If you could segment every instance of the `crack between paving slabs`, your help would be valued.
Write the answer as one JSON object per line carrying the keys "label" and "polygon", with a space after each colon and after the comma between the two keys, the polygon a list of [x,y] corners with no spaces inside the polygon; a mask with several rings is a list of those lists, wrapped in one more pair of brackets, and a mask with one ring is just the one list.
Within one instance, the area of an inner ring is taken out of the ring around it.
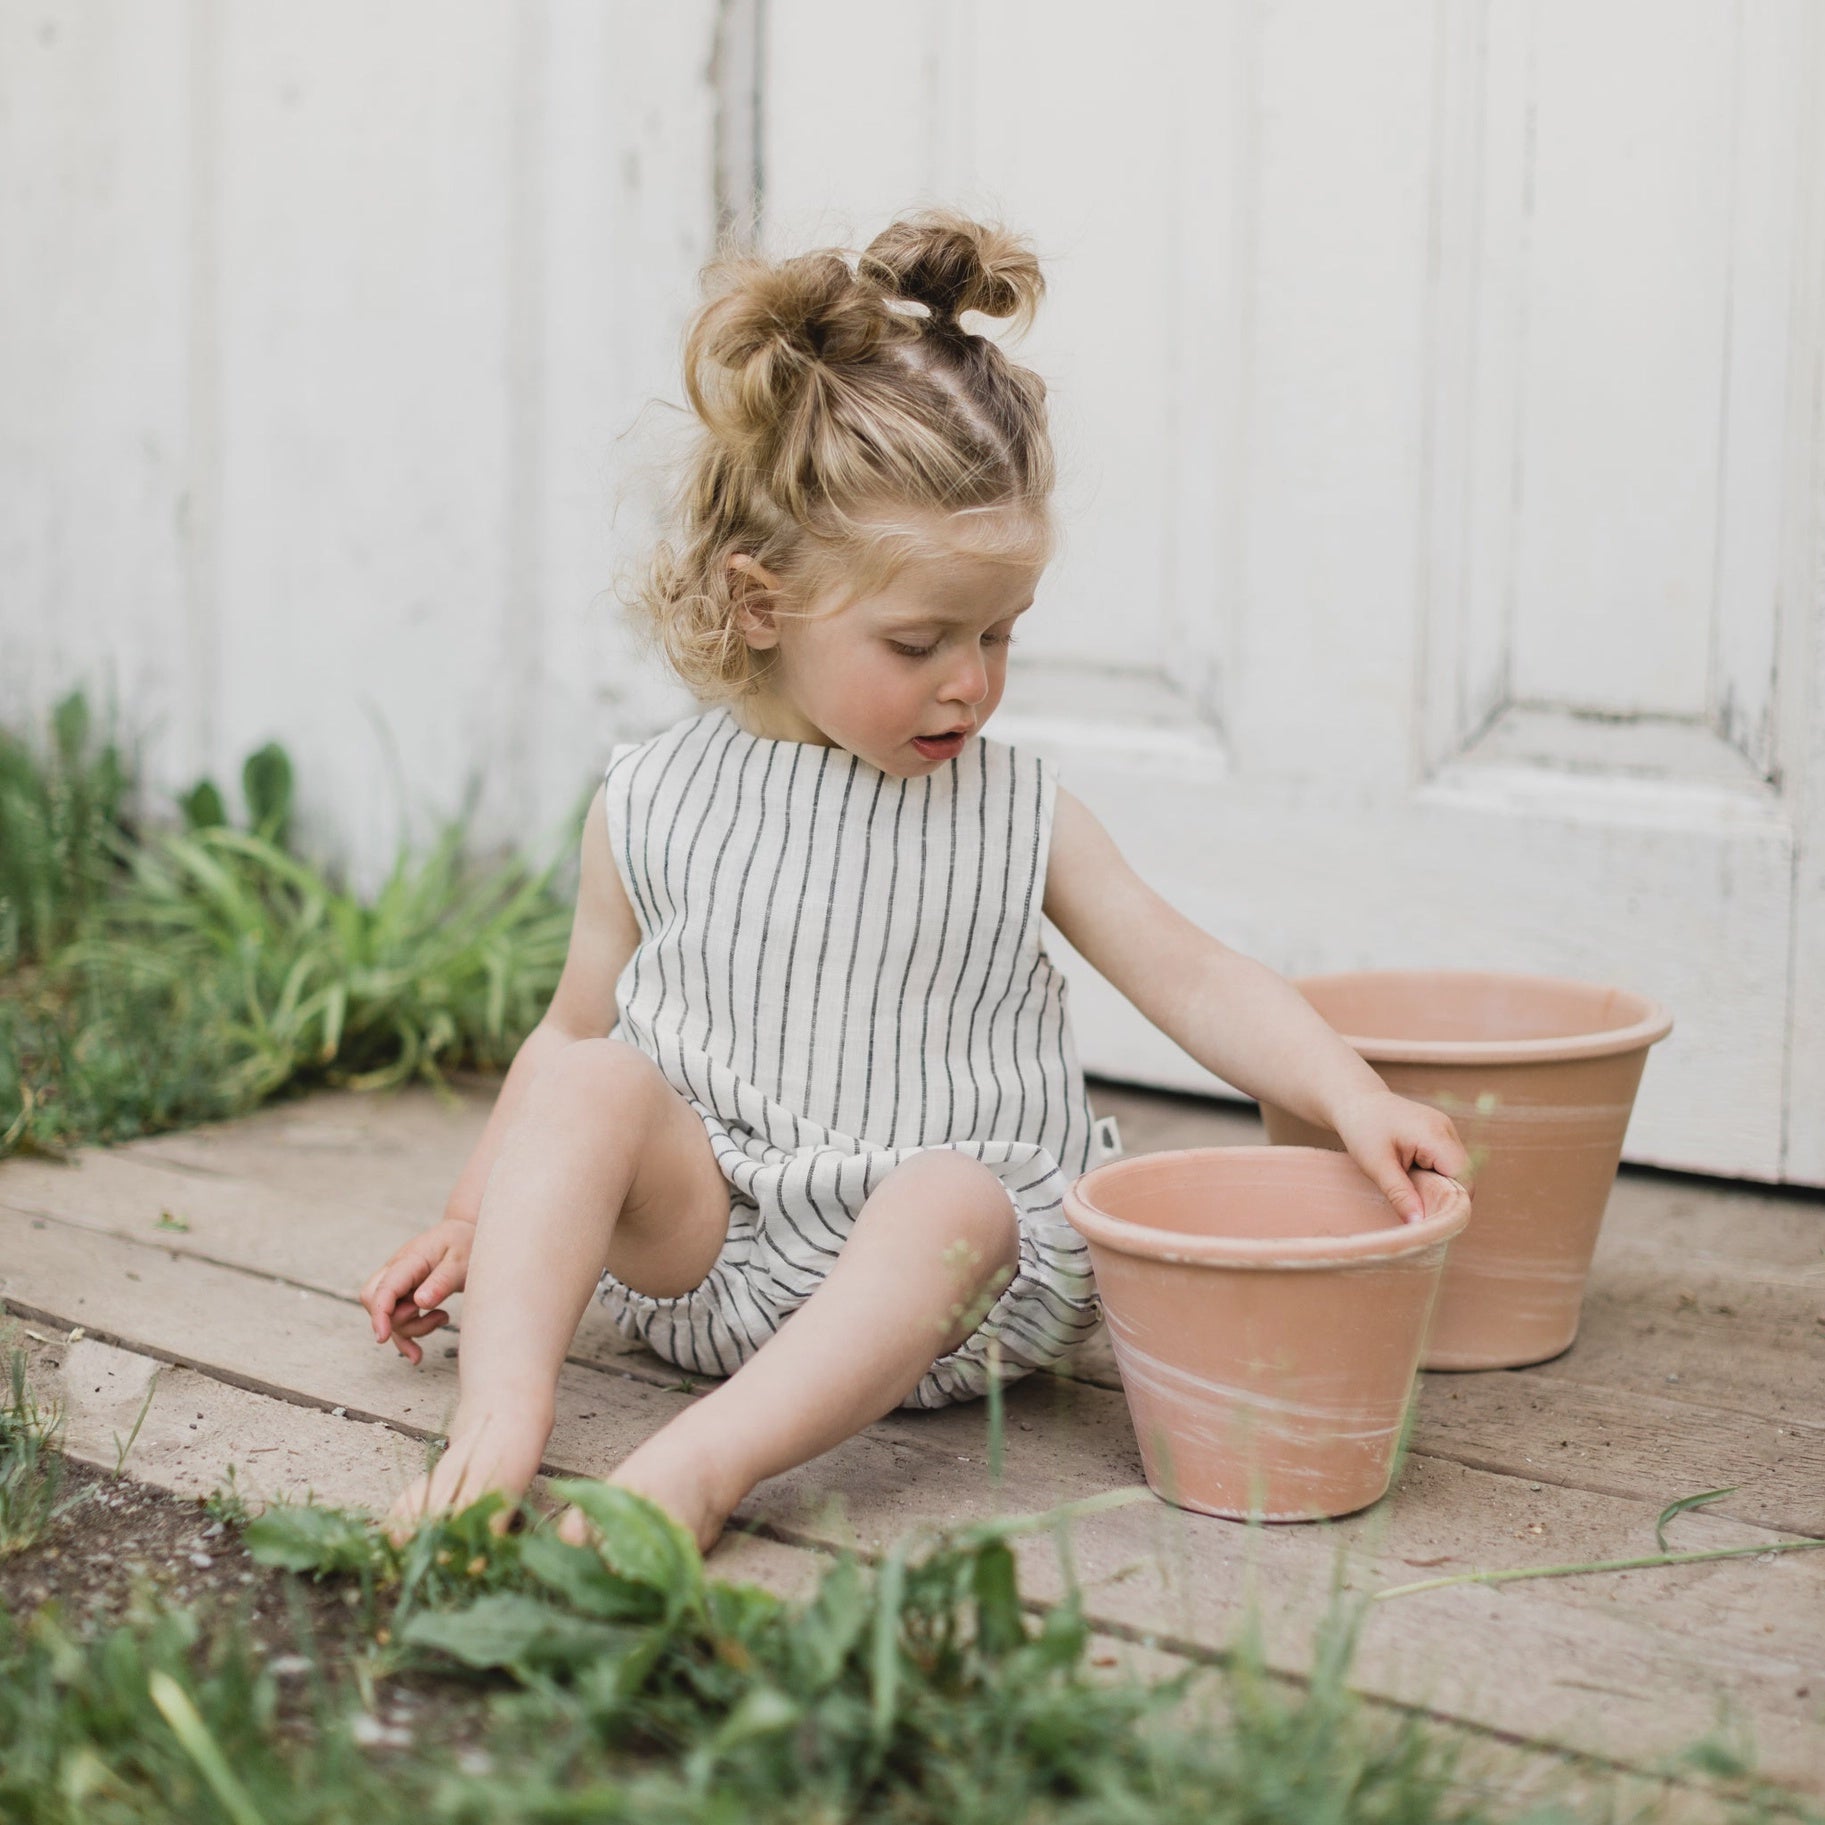
{"label": "crack between paving slabs", "polygon": [[[53,1212],[0,1200],[0,1210],[84,1234],[103,1235],[139,1248],[195,1260],[252,1278],[357,1307],[360,1301],[318,1284],[215,1256],[193,1247],[176,1248],[166,1239],[134,1236],[105,1226],[80,1223]],[[1624,1500],[1651,1500],[1604,1482],[1564,1480],[1544,1471],[1520,1471],[1496,1462],[1434,1448],[1409,1447],[1408,1455],[1577,1492]],[[565,1353],[564,1363],[604,1373],[618,1373],[661,1390],[678,1390],[678,1371],[649,1368],[637,1355],[615,1360],[614,1368],[597,1359]],[[1810,1538],[1825,1538],[1825,1527],[1818,1532],[1765,1521],[1719,1505],[1715,1514],[1764,1531]],[[1063,1368],[1047,1371],[1060,1380],[1073,1381],[1107,1392],[1122,1392],[1120,1381]],[[1678,1402],[1677,1397],[1651,1397],[1708,1411],[1766,1420],[1768,1416],[1702,1403]],[[265,1393],[269,1384],[237,1381],[231,1371],[202,1370],[230,1384]],[[123,1341],[119,1345],[186,1367],[196,1366],[139,1344]],[[296,1396],[294,1403],[334,1411],[331,1402]],[[460,1327],[452,1322],[432,1335],[460,1335]],[[46,1315],[42,1321],[70,1326],[68,1322]],[[375,1414],[369,1423],[395,1424]],[[102,1337],[85,1326],[85,1334]],[[441,1433],[414,1436],[442,1437]]]}

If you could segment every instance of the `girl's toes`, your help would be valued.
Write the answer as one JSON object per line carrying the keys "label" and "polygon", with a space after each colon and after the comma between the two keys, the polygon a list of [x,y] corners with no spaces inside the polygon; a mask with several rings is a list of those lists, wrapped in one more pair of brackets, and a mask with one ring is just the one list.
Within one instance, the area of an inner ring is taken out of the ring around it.
{"label": "girl's toes", "polygon": [[579,1508],[573,1505],[567,1508],[560,1517],[557,1526],[557,1536],[568,1544],[587,1547],[596,1544],[600,1537],[598,1532]]}
{"label": "girl's toes", "polygon": [[395,1547],[403,1548],[418,1530],[424,1518],[423,1499],[409,1492],[394,1502],[382,1523],[382,1531]]}

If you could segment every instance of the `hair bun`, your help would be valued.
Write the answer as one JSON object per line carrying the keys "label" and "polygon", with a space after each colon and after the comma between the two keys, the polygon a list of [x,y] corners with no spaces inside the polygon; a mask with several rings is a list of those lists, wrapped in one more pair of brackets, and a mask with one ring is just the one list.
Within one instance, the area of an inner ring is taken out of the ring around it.
{"label": "hair bun", "polygon": [[705,273],[708,296],[687,333],[685,383],[692,405],[706,424],[737,443],[778,423],[816,366],[863,362],[887,342],[906,339],[914,330],[884,307],[876,288],[860,283],[840,249],[823,249],[774,263],[755,255],[734,255],[714,262]]}
{"label": "hair bun", "polygon": [[876,236],[859,259],[858,276],[878,286],[883,293],[923,305],[937,321],[955,327],[963,311],[975,311],[998,319],[1013,318],[1022,330],[1030,323],[1045,289],[1036,254],[1025,239],[998,225],[982,223],[952,211],[933,209],[902,217]]}

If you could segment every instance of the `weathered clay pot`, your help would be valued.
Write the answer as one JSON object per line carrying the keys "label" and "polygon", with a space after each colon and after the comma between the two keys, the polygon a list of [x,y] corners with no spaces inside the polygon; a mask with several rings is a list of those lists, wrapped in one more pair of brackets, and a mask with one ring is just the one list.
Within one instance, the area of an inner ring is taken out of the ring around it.
{"label": "weathered clay pot", "polygon": [[1430,1172],[1415,1175],[1427,1213],[1422,1221],[1402,1225],[1381,1191],[1346,1156],[1322,1150],[1268,1146],[1173,1150],[1114,1161],[1083,1174],[1066,1192],[1065,1211],[1086,1240],[1150,1487],[1174,1504],[1225,1517],[1291,1521],[1347,1514],[1376,1501],[1387,1487],[1447,1243],[1467,1222],[1471,1201],[1461,1186]]}
{"label": "weathered clay pot", "polygon": [[[1397,1093],[1449,1112],[1475,1162],[1473,1220],[1451,1250],[1423,1364],[1428,1370],[1514,1367],[1546,1360],[1570,1346],[1578,1326],[1583,1289],[1649,1047],[1671,1031],[1672,1016],[1639,994],[1580,981],[1515,974],[1387,971],[1306,977],[1295,985]],[[1263,1102],[1266,1130],[1274,1143],[1338,1148],[1337,1136]]]}

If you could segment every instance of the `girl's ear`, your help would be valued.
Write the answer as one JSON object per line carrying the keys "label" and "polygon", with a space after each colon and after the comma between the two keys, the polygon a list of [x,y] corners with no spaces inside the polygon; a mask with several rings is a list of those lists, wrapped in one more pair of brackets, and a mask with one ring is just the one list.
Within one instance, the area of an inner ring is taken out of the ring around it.
{"label": "girl's ear", "polygon": [[731,553],[726,561],[734,604],[734,624],[751,649],[762,650],[776,646],[779,636],[774,611],[774,598],[779,592],[778,578],[747,554]]}

